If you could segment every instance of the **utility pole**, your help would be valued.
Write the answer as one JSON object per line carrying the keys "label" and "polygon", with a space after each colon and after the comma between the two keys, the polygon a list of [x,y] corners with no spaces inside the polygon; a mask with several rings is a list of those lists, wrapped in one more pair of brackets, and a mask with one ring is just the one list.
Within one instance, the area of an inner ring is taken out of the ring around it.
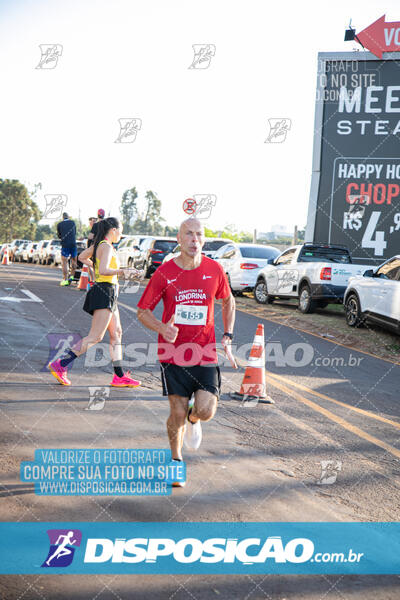
{"label": "utility pole", "polygon": [[298,243],[298,227],[296,224],[294,228],[293,245],[297,245]]}
{"label": "utility pole", "polygon": [[257,231],[258,230],[254,229],[253,234],[253,243],[255,244],[257,241]]}

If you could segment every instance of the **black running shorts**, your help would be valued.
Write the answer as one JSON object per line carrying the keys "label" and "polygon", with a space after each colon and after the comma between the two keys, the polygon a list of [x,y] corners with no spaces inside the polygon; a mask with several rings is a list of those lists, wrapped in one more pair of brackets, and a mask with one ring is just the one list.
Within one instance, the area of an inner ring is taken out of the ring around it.
{"label": "black running shorts", "polygon": [[108,309],[114,312],[117,308],[117,286],[108,282],[96,282],[93,286],[87,293],[83,307],[83,310],[92,315],[96,309]]}
{"label": "black running shorts", "polygon": [[160,363],[163,392],[163,396],[172,395],[177,395],[190,398],[195,391],[200,390],[205,390],[219,397],[221,392],[221,378],[219,366],[215,364],[208,366],[194,365],[196,366],[181,366],[170,363]]}

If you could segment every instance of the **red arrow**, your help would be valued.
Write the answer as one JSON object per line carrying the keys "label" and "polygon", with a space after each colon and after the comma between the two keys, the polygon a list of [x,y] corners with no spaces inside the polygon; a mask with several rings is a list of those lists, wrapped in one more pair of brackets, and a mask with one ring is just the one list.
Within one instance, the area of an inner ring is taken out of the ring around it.
{"label": "red arrow", "polygon": [[363,46],[369,50],[380,59],[382,58],[382,53],[385,52],[400,51],[400,22],[385,22],[385,14],[362,31],[356,37]]}

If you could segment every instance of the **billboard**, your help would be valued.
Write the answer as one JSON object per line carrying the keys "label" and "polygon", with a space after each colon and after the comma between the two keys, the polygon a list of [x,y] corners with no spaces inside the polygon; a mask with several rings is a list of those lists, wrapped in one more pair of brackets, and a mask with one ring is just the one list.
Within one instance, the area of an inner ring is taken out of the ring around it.
{"label": "billboard", "polygon": [[369,52],[319,53],[318,61],[312,178],[306,233],[306,241],[346,245],[356,263],[379,264],[395,254],[400,254],[400,53],[385,53],[382,61]]}

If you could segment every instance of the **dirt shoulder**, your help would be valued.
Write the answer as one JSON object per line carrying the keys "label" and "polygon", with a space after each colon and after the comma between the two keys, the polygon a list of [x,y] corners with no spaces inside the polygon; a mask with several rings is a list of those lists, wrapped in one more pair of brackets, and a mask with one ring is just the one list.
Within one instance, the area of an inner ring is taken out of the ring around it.
{"label": "dirt shoulder", "polygon": [[369,324],[362,328],[352,329],[346,323],[343,306],[336,304],[329,305],[324,309],[317,309],[315,313],[304,315],[297,309],[297,301],[293,300],[287,301],[279,300],[270,305],[264,305],[258,304],[251,293],[246,293],[235,298],[237,308],[251,314],[300,330],[304,331],[360,351],[372,354],[379,358],[385,359],[400,364],[400,337],[374,325]]}

